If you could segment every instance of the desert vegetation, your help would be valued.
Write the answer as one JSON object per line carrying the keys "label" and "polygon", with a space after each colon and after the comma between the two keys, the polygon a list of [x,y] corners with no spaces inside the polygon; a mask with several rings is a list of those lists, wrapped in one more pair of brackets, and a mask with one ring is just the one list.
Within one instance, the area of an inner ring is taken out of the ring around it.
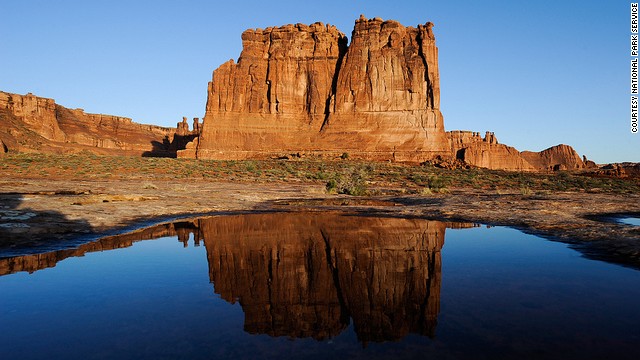
{"label": "desert vegetation", "polygon": [[328,192],[358,196],[400,192],[410,194],[420,194],[445,193],[451,189],[466,188],[497,191],[516,191],[526,195],[544,192],[562,191],[636,193],[640,190],[640,182],[636,179],[623,179],[587,176],[583,173],[566,171],[543,173],[511,172],[477,168],[465,169],[444,169],[429,165],[413,165],[409,164],[359,161],[346,157],[334,160],[299,158],[284,160],[262,160],[226,161],[110,156],[99,156],[87,153],[60,155],[29,153],[12,153],[0,159],[0,170],[5,178],[43,178],[89,180],[139,180],[142,187],[152,188],[157,181],[234,181],[264,183],[309,183],[324,184]]}

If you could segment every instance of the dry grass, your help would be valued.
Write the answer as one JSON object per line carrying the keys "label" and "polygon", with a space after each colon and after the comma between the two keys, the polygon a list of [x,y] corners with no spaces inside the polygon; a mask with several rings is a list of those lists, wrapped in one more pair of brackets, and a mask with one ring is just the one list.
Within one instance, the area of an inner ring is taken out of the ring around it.
{"label": "dry grass", "polygon": [[58,155],[27,153],[16,153],[0,158],[0,172],[4,177],[21,178],[42,178],[92,180],[139,180],[142,188],[153,188],[156,181],[234,181],[264,183],[314,183],[326,185],[328,191],[354,195],[374,194],[387,191],[420,194],[443,193],[452,188],[469,188],[496,191],[513,191],[528,195],[542,192],[561,191],[636,193],[640,192],[640,184],[637,179],[633,180],[588,177],[577,173],[564,172],[554,173],[530,173],[497,171],[482,169],[469,169],[449,170],[428,166],[349,160],[329,161],[316,159],[223,161],[159,158],[101,156],[85,153],[69,155]]}

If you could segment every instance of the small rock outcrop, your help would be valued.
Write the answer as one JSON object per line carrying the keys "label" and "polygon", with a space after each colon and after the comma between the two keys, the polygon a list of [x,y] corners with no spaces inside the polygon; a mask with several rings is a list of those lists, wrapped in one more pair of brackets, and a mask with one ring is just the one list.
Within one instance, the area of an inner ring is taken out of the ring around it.
{"label": "small rock outcrop", "polygon": [[572,147],[568,145],[561,144],[549,148],[539,152],[523,151],[520,155],[538,170],[551,170],[555,171],[560,170],[570,170],[583,169],[587,167],[586,163]]}
{"label": "small rock outcrop", "polygon": [[640,163],[624,162],[622,163],[616,163],[606,164],[599,167],[596,166],[595,168],[590,167],[591,171],[586,174],[593,176],[599,176],[621,178],[629,178],[640,179]]}

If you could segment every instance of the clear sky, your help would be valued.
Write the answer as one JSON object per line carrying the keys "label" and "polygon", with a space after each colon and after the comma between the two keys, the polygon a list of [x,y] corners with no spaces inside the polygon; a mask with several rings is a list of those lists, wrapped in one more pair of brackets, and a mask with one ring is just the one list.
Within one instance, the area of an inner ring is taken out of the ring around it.
{"label": "clear sky", "polygon": [[522,150],[538,151],[560,143],[572,145],[577,151],[600,163],[627,161],[640,162],[640,134],[630,134],[630,2],[622,0],[535,0],[474,1],[460,0],[366,1],[362,0],[284,1],[230,1],[40,0],[0,1],[0,90],[22,94],[29,93],[55,99],[58,104],[91,112],[131,117],[137,122],[173,126],[184,116],[191,118],[204,116],[207,86],[213,70],[228,59],[237,59],[241,50],[241,34],[244,29],[321,21],[335,25],[350,37],[354,22],[361,15],[397,20],[408,27],[433,21],[440,56],[441,106],[447,130],[494,131],[499,141]]}

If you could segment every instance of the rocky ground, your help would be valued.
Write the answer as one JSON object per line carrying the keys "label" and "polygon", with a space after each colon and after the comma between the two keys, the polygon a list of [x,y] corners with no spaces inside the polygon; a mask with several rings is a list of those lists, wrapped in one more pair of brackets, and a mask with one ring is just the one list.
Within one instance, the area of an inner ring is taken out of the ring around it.
{"label": "rocky ground", "polygon": [[412,216],[510,226],[554,240],[568,243],[590,257],[640,267],[640,228],[609,221],[608,217],[618,214],[640,214],[640,196],[637,192],[624,194],[576,191],[564,192],[534,192],[461,188],[449,188],[446,193],[409,194],[382,192],[375,196],[352,196],[327,193],[324,184],[310,183],[270,183],[215,181],[196,181],[166,180],[147,183],[134,179],[107,180],[41,179],[28,179],[2,178],[0,185],[0,255],[6,256],[45,251],[73,246],[109,234],[121,233],[147,225],[200,214],[252,211],[281,210],[315,210],[340,209],[392,216]]}

